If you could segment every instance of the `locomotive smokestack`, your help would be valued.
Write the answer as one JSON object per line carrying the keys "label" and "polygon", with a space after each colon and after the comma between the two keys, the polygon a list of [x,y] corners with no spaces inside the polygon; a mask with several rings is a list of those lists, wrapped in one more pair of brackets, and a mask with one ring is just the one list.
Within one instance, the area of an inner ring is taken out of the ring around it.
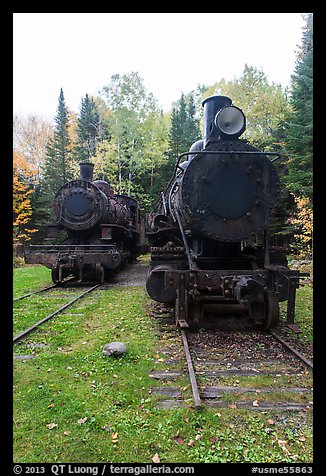
{"label": "locomotive smokestack", "polygon": [[83,180],[92,182],[93,180],[93,172],[94,164],[90,162],[80,162],[80,179]]}
{"label": "locomotive smokestack", "polygon": [[230,106],[232,104],[232,100],[225,96],[214,95],[207,98],[203,101],[202,105],[204,108],[204,147],[206,147],[208,141],[214,130],[214,120],[217,112],[221,109],[226,106]]}

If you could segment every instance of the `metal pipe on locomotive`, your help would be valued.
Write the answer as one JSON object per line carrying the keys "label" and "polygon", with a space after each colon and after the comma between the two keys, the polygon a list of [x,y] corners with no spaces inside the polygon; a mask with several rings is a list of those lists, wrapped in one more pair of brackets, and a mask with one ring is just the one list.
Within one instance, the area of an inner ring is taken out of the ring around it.
{"label": "metal pipe on locomotive", "polygon": [[[54,209],[57,222],[47,226],[47,241],[53,243],[40,245],[31,245],[25,248],[25,259],[27,263],[41,263],[52,270],[52,279],[54,283],[61,283],[67,276],[72,275],[80,281],[91,280],[102,282],[110,276],[110,272],[124,267],[128,261],[135,259],[141,253],[141,242],[143,238],[140,210],[136,200],[126,195],[114,194],[108,182],[101,180],[93,180],[93,171],[94,165],[90,162],[80,162],[80,178],[66,183],[57,191],[54,201]],[[62,232],[66,232],[66,236],[59,244],[55,243]]]}
{"label": "metal pipe on locomotive", "polygon": [[287,324],[293,325],[296,289],[299,285],[300,273],[287,268],[286,248],[271,246],[269,226],[273,211],[279,200],[280,192],[280,181],[273,162],[280,154],[261,152],[240,137],[246,128],[246,119],[242,110],[232,104],[231,99],[225,96],[211,96],[203,101],[204,113],[204,137],[192,145],[189,151],[180,155],[172,178],[153,211],[146,218],[146,235],[151,246],[151,266],[146,285],[149,296],[158,302],[175,304],[176,323],[181,327],[198,326],[203,320],[204,315],[224,316],[229,315],[246,316],[257,326],[266,329],[274,328],[279,322],[279,301],[287,301]]}

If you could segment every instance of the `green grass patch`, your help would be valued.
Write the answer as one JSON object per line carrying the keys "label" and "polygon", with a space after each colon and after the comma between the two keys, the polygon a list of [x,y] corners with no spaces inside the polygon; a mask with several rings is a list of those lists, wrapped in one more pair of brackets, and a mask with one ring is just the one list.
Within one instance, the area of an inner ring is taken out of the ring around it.
{"label": "green grass patch", "polygon": [[[296,294],[295,321],[295,323],[302,331],[302,333],[297,335],[296,338],[297,340],[305,345],[311,345],[313,342],[313,287],[308,285],[298,287]],[[282,320],[286,321],[286,302],[282,302],[280,305],[280,315]]]}
{"label": "green grass patch", "polygon": [[18,268],[13,270],[13,298],[17,298],[28,293],[42,288],[43,287],[53,284],[51,277],[51,271],[47,268],[40,265],[32,266]]}
{"label": "green grass patch", "polygon": [[[149,316],[149,299],[143,287],[118,287],[94,292],[63,313],[43,325],[41,330],[31,335],[28,340],[15,348],[15,353],[23,354],[30,353],[30,344],[34,344],[35,359],[14,360],[14,462],[75,462],[150,463],[157,452],[162,463],[231,462],[295,463],[312,461],[312,436],[310,414],[261,413],[229,408],[195,410],[192,406],[170,410],[159,410],[154,406],[159,396],[151,394],[151,387],[160,385],[158,381],[148,376],[150,372],[166,368],[166,363],[158,361],[158,356],[167,359],[158,351],[172,340],[158,337],[158,323]],[[19,280],[28,281],[28,276],[16,272],[26,271],[34,275],[35,281],[42,287],[47,278],[41,275],[44,268],[37,267],[13,270],[20,293],[26,292]],[[113,341],[123,341],[128,347],[128,353],[119,358],[108,358],[102,355],[103,345]],[[189,387],[189,381],[183,376],[178,382]],[[42,309],[46,303],[44,296],[40,301]],[[57,307],[59,297],[54,301]]]}

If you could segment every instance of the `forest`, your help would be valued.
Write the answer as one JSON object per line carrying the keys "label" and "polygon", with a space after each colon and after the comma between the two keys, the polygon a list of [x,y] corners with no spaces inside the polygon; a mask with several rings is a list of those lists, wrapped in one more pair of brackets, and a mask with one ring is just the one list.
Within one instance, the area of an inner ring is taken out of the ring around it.
{"label": "forest", "polygon": [[95,164],[93,177],[109,181],[115,193],[122,193],[130,195],[139,201],[143,214],[150,212],[158,197],[172,175],[178,155],[188,150],[191,144],[202,137],[202,101],[210,95],[219,94],[230,97],[235,105],[243,110],[247,119],[247,129],[242,137],[261,150],[279,152],[283,158],[276,163],[282,184],[283,193],[281,206],[284,212],[284,223],[279,232],[292,236],[290,252],[302,257],[311,257],[313,242],[313,172],[312,168],[313,148],[313,33],[312,14],[307,14],[290,86],[284,90],[280,85],[269,82],[264,72],[247,63],[241,76],[229,82],[222,78],[212,85],[198,85],[195,90],[183,93],[166,114],[159,109],[157,99],[145,88],[143,78],[135,71],[125,74],[115,74],[94,98],[85,92],[78,114],[71,111],[66,103],[63,89],[59,91],[58,105],[53,124],[33,114],[23,118],[14,114],[13,129],[13,234],[14,250],[25,244],[42,240],[42,227],[54,219],[52,204],[55,193],[65,182],[79,177],[79,161],[90,161]]}

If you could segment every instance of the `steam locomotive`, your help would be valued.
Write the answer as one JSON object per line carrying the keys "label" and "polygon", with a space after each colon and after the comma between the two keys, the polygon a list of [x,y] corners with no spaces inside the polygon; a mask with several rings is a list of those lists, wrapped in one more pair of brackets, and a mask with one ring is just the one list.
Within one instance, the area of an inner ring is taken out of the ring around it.
{"label": "steam locomotive", "polygon": [[[80,282],[85,281],[95,281],[101,283],[110,278],[112,272],[124,268],[127,262],[131,262],[142,252],[142,242],[144,236],[140,209],[136,200],[126,195],[114,194],[108,182],[101,180],[93,180],[93,172],[94,164],[87,162],[80,162],[80,178],[66,183],[55,193],[54,208],[57,222],[47,226],[47,241],[52,244],[32,245],[26,247],[24,254],[26,263],[40,263],[51,269],[53,282],[58,284],[71,274]],[[63,231],[65,236],[60,240]],[[56,244],[59,239],[60,243]]]}
{"label": "steam locomotive", "polygon": [[206,315],[217,317],[228,316],[245,317],[256,326],[267,330],[275,327],[279,321],[279,301],[287,301],[287,323],[293,326],[296,289],[299,285],[300,273],[288,268],[285,247],[274,242],[270,229],[271,220],[280,196],[280,182],[274,163],[280,154],[262,152],[240,137],[246,128],[246,118],[242,110],[232,104],[232,100],[225,96],[211,96],[203,101],[204,113],[204,130],[203,139],[195,142],[188,151],[179,156],[173,176],[152,212],[146,216],[146,235],[151,247],[151,264],[146,284],[147,292],[153,300],[163,303],[175,303],[176,324],[182,327],[198,327]]}

